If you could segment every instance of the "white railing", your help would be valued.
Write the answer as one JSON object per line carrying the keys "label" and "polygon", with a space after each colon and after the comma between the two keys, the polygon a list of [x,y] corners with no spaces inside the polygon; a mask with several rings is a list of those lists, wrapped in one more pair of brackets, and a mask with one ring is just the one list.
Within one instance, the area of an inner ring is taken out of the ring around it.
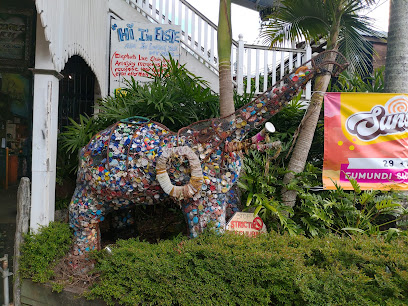
{"label": "white railing", "polygon": [[[264,46],[244,44],[242,35],[240,35],[236,55],[235,61],[236,65],[236,75],[237,91],[240,95],[244,92],[250,92],[253,88],[256,94],[262,93],[266,91],[268,87],[272,86],[286,74],[310,59],[311,59],[311,49],[309,45],[305,49],[285,48],[278,48],[280,47],[271,48]],[[305,99],[309,100],[311,95],[311,85],[309,82],[303,95]]]}
{"label": "white railing", "polygon": [[180,25],[182,32],[181,39],[182,47],[187,50],[206,65],[206,66],[214,71],[218,71],[217,44],[217,26],[197,10],[185,0],[124,0],[153,22],[161,24],[173,24]]}
{"label": "white railing", "polygon": [[[184,49],[188,51],[204,64],[208,68],[218,74],[217,26],[185,0],[124,0],[152,22],[162,24],[176,24],[181,26],[182,33],[181,38],[181,44]],[[259,93],[263,92],[270,86],[276,83],[283,75],[297,66],[311,58],[311,52],[309,47],[305,49],[285,48],[275,48],[271,49],[264,46],[250,45],[244,44],[242,35],[238,41],[234,40],[232,44],[231,63],[232,74],[238,93],[249,92],[255,87],[255,93]],[[310,99],[310,83],[303,96],[308,100]]]}

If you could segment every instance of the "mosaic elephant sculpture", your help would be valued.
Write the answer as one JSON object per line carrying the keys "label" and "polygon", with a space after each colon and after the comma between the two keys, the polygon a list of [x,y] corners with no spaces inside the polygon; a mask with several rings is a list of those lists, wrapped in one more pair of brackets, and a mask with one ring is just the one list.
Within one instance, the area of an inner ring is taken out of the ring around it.
{"label": "mosaic elephant sculpture", "polygon": [[76,189],[70,203],[70,224],[75,233],[72,255],[82,255],[91,250],[100,248],[100,235],[98,225],[109,211],[125,208],[135,204],[152,204],[171,198],[179,203],[187,221],[190,237],[196,237],[210,224],[221,231],[225,228],[226,210],[230,189],[238,179],[242,165],[241,149],[249,146],[263,148],[276,144],[261,144],[264,137],[263,131],[248,140],[243,140],[253,128],[259,128],[305,87],[308,81],[320,73],[340,73],[348,64],[338,52],[326,51],[286,76],[266,92],[228,117],[211,119],[197,122],[181,129],[176,134],[159,123],[143,118],[134,117],[119,122],[95,135],[88,144],[81,150]]}

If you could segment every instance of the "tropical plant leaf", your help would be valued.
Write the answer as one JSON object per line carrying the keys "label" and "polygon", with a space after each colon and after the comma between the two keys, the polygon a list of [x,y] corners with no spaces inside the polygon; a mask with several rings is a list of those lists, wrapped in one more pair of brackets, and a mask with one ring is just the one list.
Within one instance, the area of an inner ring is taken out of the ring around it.
{"label": "tropical plant leaf", "polygon": [[361,193],[361,189],[359,185],[355,179],[351,177],[347,176],[347,178],[352,186],[354,190],[354,191],[356,194],[360,194]]}
{"label": "tropical plant leaf", "polygon": [[346,228],[341,228],[342,231],[350,232],[349,231],[353,232],[364,233],[364,230],[363,230],[359,228],[345,227]]}
{"label": "tropical plant leaf", "polygon": [[260,205],[257,207],[256,208],[254,212],[254,216],[257,216],[258,215],[260,211],[263,207],[264,206]]}
{"label": "tropical plant leaf", "polygon": [[396,228],[389,228],[386,233],[385,241],[388,242],[395,238],[395,237],[399,236],[399,235],[401,232],[402,231]]}
{"label": "tropical plant leaf", "polygon": [[250,206],[252,201],[252,199],[254,195],[251,191],[248,195],[246,203],[246,206]]}

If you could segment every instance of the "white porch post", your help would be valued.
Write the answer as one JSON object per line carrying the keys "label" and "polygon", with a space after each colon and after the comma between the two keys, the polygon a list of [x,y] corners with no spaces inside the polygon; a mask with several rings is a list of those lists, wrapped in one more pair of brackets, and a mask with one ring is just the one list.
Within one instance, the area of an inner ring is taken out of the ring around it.
{"label": "white porch post", "polygon": [[[306,100],[309,101],[311,100],[311,83],[313,82],[308,82],[306,86],[305,95]],[[307,43],[306,48],[306,56],[305,61],[307,61],[311,59],[312,57],[312,49],[309,43],[308,45]]]}
{"label": "white porch post", "polygon": [[244,46],[243,35],[239,33],[239,38],[237,52],[237,75],[236,79],[237,85],[237,90],[238,94],[242,95],[244,93],[243,76],[244,62],[243,64],[244,54]]}
{"label": "white porch post", "polygon": [[62,76],[55,70],[49,50],[49,43],[45,40],[44,29],[41,24],[39,14],[37,16],[36,51],[34,74],[33,120],[32,157],[32,189],[30,221],[30,228],[34,231],[38,229],[39,225],[48,225],[49,222],[54,220],[55,202],[56,155],[57,147],[58,100],[59,92],[59,80]]}

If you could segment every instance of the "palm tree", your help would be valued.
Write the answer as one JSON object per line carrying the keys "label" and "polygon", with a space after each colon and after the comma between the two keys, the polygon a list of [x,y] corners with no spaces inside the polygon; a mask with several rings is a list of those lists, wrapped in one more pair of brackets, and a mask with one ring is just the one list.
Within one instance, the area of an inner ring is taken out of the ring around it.
{"label": "palm tree", "polygon": [[219,72],[219,82],[220,104],[220,114],[222,118],[235,112],[233,97],[231,69],[231,64],[230,60],[231,56],[232,32],[231,19],[231,0],[220,0],[218,34],[217,44],[218,46]]}
{"label": "palm tree", "polygon": [[390,0],[390,7],[389,26],[387,44],[387,51],[385,75],[385,92],[399,92],[404,93],[408,92],[408,78],[405,77],[406,73],[405,69],[408,65],[408,21],[407,17],[408,11],[408,1],[404,0]]}
{"label": "palm tree", "polygon": [[[327,41],[327,50],[333,50],[340,51],[349,60],[351,69],[364,74],[367,69],[368,55],[372,53],[372,45],[364,39],[363,35],[378,36],[380,34],[369,25],[370,19],[362,14],[364,9],[375,2],[374,0],[281,0],[273,10],[262,30],[262,36],[267,39],[271,46],[289,41],[294,42],[304,41],[309,42],[316,41],[322,38]],[[287,173],[284,178],[284,183],[288,184],[294,177],[296,173],[300,173],[304,169],[320,113],[324,95],[326,91],[331,77],[330,74],[323,74],[315,79],[314,92],[304,118],[301,123],[300,131],[288,167],[291,172]],[[288,205],[295,206],[296,192],[284,189],[282,193],[282,201]]]}

